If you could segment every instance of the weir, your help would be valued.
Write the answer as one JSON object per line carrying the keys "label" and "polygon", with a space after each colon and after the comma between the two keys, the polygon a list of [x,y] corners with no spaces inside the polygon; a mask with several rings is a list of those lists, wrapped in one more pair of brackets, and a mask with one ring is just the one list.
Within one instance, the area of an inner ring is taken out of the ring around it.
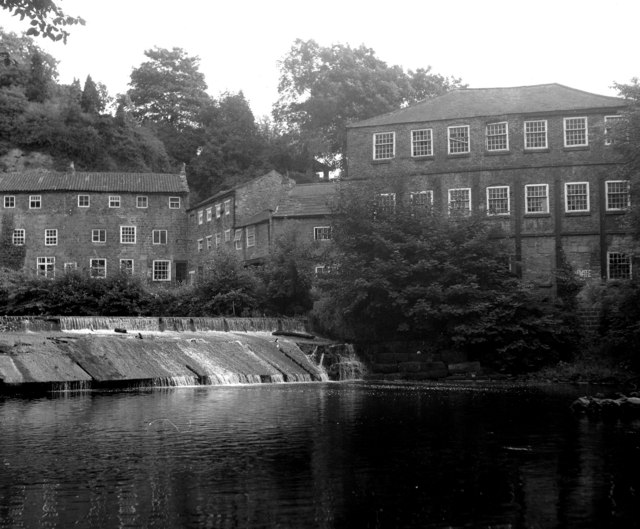
{"label": "weir", "polygon": [[[314,355],[305,354],[292,337],[282,336],[281,332],[301,333],[305,331],[304,321],[271,318],[156,318],[67,317],[47,318],[0,317],[0,391],[46,389],[50,391],[83,390],[102,388],[139,388],[143,387],[304,382],[329,380],[326,372],[314,359]],[[271,335],[273,331],[280,331],[278,336]]]}

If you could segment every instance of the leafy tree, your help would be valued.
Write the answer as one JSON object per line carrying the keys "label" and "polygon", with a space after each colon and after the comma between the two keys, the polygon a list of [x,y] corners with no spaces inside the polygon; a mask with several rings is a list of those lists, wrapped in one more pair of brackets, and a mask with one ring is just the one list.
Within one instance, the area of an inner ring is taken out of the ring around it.
{"label": "leafy tree", "polygon": [[45,63],[42,54],[36,50],[31,57],[31,66],[25,92],[25,94],[28,100],[42,103],[47,99],[49,87],[51,80],[45,66]]}
{"label": "leafy tree", "polygon": [[41,36],[57,41],[62,40],[65,44],[70,33],[64,28],[78,24],[84,25],[85,21],[80,17],[67,16],[58,5],[52,0],[0,0],[0,7],[23,19],[28,17],[31,26],[26,33],[29,36]]}
{"label": "leafy tree", "polygon": [[33,58],[37,55],[38,67],[38,78],[52,82],[57,78],[57,60],[37,46],[32,39],[26,36],[19,36],[12,32],[5,32],[0,27],[0,49],[10,58],[0,69],[0,87],[18,87],[25,89],[33,75]]}
{"label": "leafy tree", "polygon": [[364,46],[356,48],[340,44],[324,47],[312,40],[305,41],[298,39],[280,64],[279,98],[274,107],[274,115],[277,121],[300,134],[306,146],[309,157],[306,165],[310,168],[315,155],[321,155],[339,164],[346,151],[346,125],[349,121],[363,119],[396,109],[418,100],[441,94],[460,85],[460,80],[430,73],[430,67],[407,73],[399,66],[390,66],[378,58],[373,50]]}
{"label": "leafy tree", "polygon": [[80,105],[83,111],[90,114],[98,114],[104,110],[104,104],[98,91],[96,83],[92,79],[90,75],[88,75],[85,82],[80,101]]}

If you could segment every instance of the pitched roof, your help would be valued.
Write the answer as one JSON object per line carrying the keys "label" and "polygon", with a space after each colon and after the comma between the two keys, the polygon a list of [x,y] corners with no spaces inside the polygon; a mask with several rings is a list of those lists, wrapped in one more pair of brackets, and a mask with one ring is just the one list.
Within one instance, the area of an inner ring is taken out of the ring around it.
{"label": "pitched roof", "polygon": [[325,183],[300,184],[291,189],[287,195],[277,207],[273,215],[273,218],[315,216],[322,216],[331,214],[331,205],[337,191],[337,184],[333,182]]}
{"label": "pitched roof", "polygon": [[65,191],[108,192],[159,193],[189,193],[186,176],[179,174],[151,173],[63,172],[44,171],[43,170],[8,173],[0,173],[0,192],[32,192]]}
{"label": "pitched roof", "polygon": [[595,94],[575,89],[556,83],[540,85],[498,88],[456,89],[437,97],[420,102],[405,108],[347,125],[351,128],[454,119],[499,115],[541,113],[564,111],[581,111],[592,109],[608,108],[612,109],[624,107],[626,102],[620,98]]}

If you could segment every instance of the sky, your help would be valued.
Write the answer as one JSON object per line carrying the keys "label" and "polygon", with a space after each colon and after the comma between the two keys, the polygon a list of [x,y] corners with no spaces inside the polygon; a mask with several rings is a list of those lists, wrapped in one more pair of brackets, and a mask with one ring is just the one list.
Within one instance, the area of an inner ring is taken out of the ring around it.
{"label": "sky", "polygon": [[[66,13],[83,17],[87,26],[72,26],[67,44],[38,39],[39,46],[59,60],[59,81],[65,83],[91,75],[94,81],[104,83],[112,96],[127,91],[131,71],[145,61],[146,49],[182,47],[189,55],[200,57],[200,67],[213,97],[242,90],[257,118],[269,114],[278,96],[279,61],[284,58],[296,39],[313,39],[325,47],[336,43],[371,47],[380,60],[411,70],[431,66],[433,73],[457,77],[472,88],[527,85],[555,82],[602,95],[617,95],[612,83],[625,83],[640,75],[640,65],[634,59],[638,49],[637,29],[640,12],[639,0],[450,0],[385,0],[324,0],[317,2],[282,0],[57,0]],[[20,33],[30,26],[1,10],[0,27]]]}

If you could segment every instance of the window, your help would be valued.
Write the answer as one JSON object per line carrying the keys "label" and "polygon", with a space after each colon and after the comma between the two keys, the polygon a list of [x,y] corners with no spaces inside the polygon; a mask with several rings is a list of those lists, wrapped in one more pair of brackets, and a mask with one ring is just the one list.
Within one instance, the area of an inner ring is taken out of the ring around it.
{"label": "window", "polygon": [[412,157],[433,156],[432,129],[424,129],[420,130],[411,130],[411,141]]}
{"label": "window", "polygon": [[55,274],[55,257],[37,257],[37,274],[41,276],[54,278]]}
{"label": "window", "polygon": [[201,210],[199,210],[198,213],[198,223],[199,225],[203,224],[204,214],[205,213]]}
{"label": "window", "polygon": [[198,239],[197,242],[197,250],[198,252],[202,252],[203,250],[203,239]]}
{"label": "window", "polygon": [[29,208],[32,209],[40,209],[41,207],[41,196],[39,195],[34,195],[29,197]]}
{"label": "window", "polygon": [[487,188],[487,215],[509,215],[510,211],[510,203],[509,186],[495,186]]}
{"label": "window", "polygon": [[58,239],[58,230],[56,229],[45,229],[45,245],[48,246],[53,246],[57,245]]}
{"label": "window", "polygon": [[508,126],[507,122],[501,122],[497,123],[487,124],[486,129],[486,147],[487,151],[506,151],[509,149],[508,136]]}
{"label": "window", "polygon": [[78,207],[90,207],[90,196],[88,195],[78,195],[77,200],[78,198]]}
{"label": "window", "polygon": [[210,250],[212,247],[212,236],[206,236],[206,246],[207,250]]}
{"label": "window", "polygon": [[137,196],[136,199],[136,207],[139,208],[148,208],[148,197],[146,196]]}
{"label": "window", "polygon": [[525,149],[547,149],[547,120],[537,120],[535,121],[525,121],[524,124]]}
{"label": "window", "polygon": [[25,240],[26,238],[24,229],[15,229],[13,230],[12,241],[13,245],[17,246],[21,246],[25,244]]}
{"label": "window", "polygon": [[410,194],[411,206],[416,209],[427,209],[431,207],[433,203],[433,191],[420,191],[418,192],[411,192]]}
{"label": "window", "polygon": [[378,211],[381,213],[388,214],[395,213],[396,199],[396,193],[382,193],[378,195]]}
{"label": "window", "polygon": [[241,242],[242,236],[242,229],[236,229],[235,232],[234,237],[235,249],[238,250],[242,249],[242,240]]}
{"label": "window", "polygon": [[549,213],[548,184],[540,184],[538,185],[525,185],[525,213]]}
{"label": "window", "polygon": [[314,240],[325,241],[331,239],[331,230],[330,226],[323,226],[319,227],[314,227]]}
{"label": "window", "polygon": [[588,146],[587,117],[579,117],[575,118],[564,118],[563,122],[564,124],[564,147]]}
{"label": "window", "polygon": [[231,213],[231,201],[232,200],[228,199],[224,201],[224,209],[225,215],[230,215]]}
{"label": "window", "polygon": [[321,275],[326,274],[330,272],[330,267],[326,265],[316,265],[315,268],[315,274],[317,275]]}
{"label": "window", "polygon": [[206,209],[206,220],[207,222],[211,222],[212,220],[212,208],[210,207]]}
{"label": "window", "polygon": [[153,281],[171,281],[171,262],[168,260],[153,260]]}
{"label": "window", "polygon": [[222,234],[221,232],[217,232],[215,235],[215,245],[218,246],[221,244],[222,238]]}
{"label": "window", "polygon": [[586,182],[580,182],[576,183],[565,183],[565,212],[586,212],[590,210],[589,195],[589,184]]}
{"label": "window", "polygon": [[133,275],[134,271],[134,263],[133,259],[120,259],[120,270],[124,273],[131,275]]}
{"label": "window", "polygon": [[456,126],[452,127],[448,127],[448,154],[461,154],[470,152],[469,131],[469,126]]}
{"label": "window", "polygon": [[98,258],[90,259],[90,277],[97,278],[106,278],[106,259]]}
{"label": "window", "polygon": [[224,231],[224,238],[225,242],[229,242],[231,238],[231,231],[232,230],[228,229]]}
{"label": "window", "polygon": [[629,198],[629,181],[606,181],[606,211],[617,211],[624,210],[629,207],[630,203]]}
{"label": "window", "polygon": [[607,252],[607,279],[631,279],[631,259],[629,255],[618,252]]}
{"label": "window", "polygon": [[179,209],[181,204],[180,203],[180,197],[169,197],[169,208],[172,209]]}
{"label": "window", "polygon": [[92,232],[92,242],[95,243],[106,243],[106,230],[104,229],[93,229]]}
{"label": "window", "polygon": [[152,241],[154,245],[162,245],[167,244],[167,230],[152,230]]}
{"label": "window", "polygon": [[216,218],[220,218],[222,213],[222,204],[218,203],[219,204],[215,204],[215,210]]}
{"label": "window", "polygon": [[255,226],[251,226],[246,228],[246,244],[247,248],[256,246],[255,245],[256,239],[256,230]]}
{"label": "window", "polygon": [[457,189],[450,189],[448,192],[449,214],[469,214],[471,211],[471,188],[459,188]]}
{"label": "window", "polygon": [[614,141],[614,137],[616,130],[616,128],[622,120],[622,116],[616,115],[606,116],[604,118],[604,145],[612,145]]}
{"label": "window", "polygon": [[109,208],[120,208],[121,202],[120,196],[109,196]]}
{"label": "window", "polygon": [[395,155],[395,132],[386,132],[384,133],[377,133],[373,134],[373,160],[384,160],[393,158]]}
{"label": "window", "polygon": [[136,226],[120,226],[120,234],[121,244],[136,244]]}
{"label": "window", "polygon": [[4,208],[15,208],[15,196],[4,196]]}
{"label": "window", "polygon": [[73,271],[77,269],[77,263],[75,262],[67,262],[63,264],[64,270],[65,273]]}

